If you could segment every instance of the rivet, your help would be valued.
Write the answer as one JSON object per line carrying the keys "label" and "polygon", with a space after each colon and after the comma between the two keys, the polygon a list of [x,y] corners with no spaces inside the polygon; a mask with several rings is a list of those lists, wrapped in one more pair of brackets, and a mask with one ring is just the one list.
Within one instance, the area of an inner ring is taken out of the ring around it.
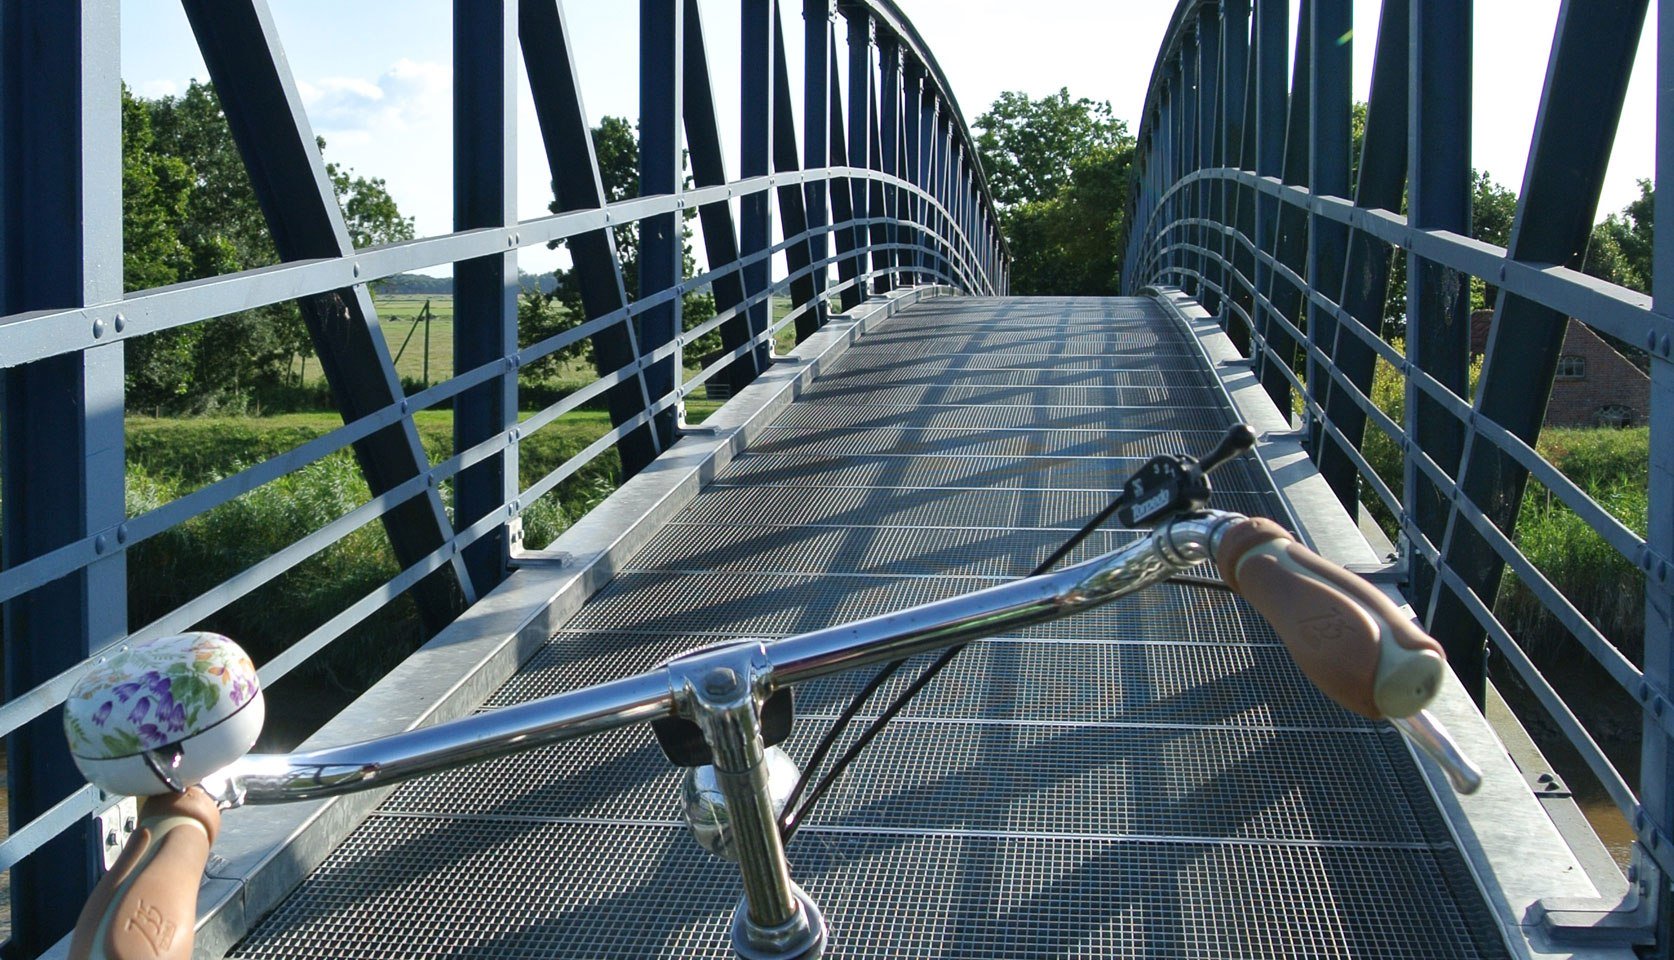
{"label": "rivet", "polygon": [[127,325],[127,320],[124,314],[119,312],[115,315],[114,322],[114,331],[120,334],[124,331]]}
{"label": "rivet", "polygon": [[1665,711],[1666,701],[1659,697],[1652,703],[1652,713],[1658,718],[1662,717]]}
{"label": "rivet", "polygon": [[518,356],[514,355],[508,358],[509,363],[512,368],[515,369],[519,366],[520,361]]}
{"label": "rivet", "polygon": [[102,554],[106,552],[109,546],[109,539],[107,535],[103,534],[98,534],[95,539],[95,550],[97,554]]}
{"label": "rivet", "polygon": [[352,266],[352,273],[354,277],[359,277],[361,273],[361,266],[357,263]]}
{"label": "rivet", "polygon": [[102,337],[104,330],[104,323],[103,319],[94,319],[92,327],[92,333],[95,338]]}
{"label": "rivet", "polygon": [[118,526],[116,533],[116,539],[119,544],[126,544],[128,537],[128,525],[125,523]]}
{"label": "rivet", "polygon": [[426,486],[433,488],[436,482],[434,474],[427,474],[426,479]]}
{"label": "rivet", "polygon": [[449,542],[449,555],[456,555],[458,551],[458,544],[455,542]]}
{"label": "rivet", "polygon": [[1643,550],[1640,562],[1640,566],[1644,571],[1649,572],[1653,565],[1653,557],[1648,548]]}
{"label": "rivet", "polygon": [[520,438],[520,430],[514,427],[509,433],[509,439],[514,442],[518,441]]}
{"label": "rivet", "polygon": [[1639,832],[1644,832],[1647,825],[1646,815],[1642,811],[1634,815],[1634,829]]}
{"label": "rivet", "polygon": [[1668,334],[1663,334],[1659,343],[1660,352],[1666,356],[1670,351],[1671,342]]}
{"label": "rivet", "polygon": [[1648,701],[1650,697],[1650,688],[1647,682],[1642,681],[1639,685],[1637,691],[1637,698],[1642,701]]}
{"label": "rivet", "polygon": [[399,403],[399,411],[402,413],[407,413],[409,409],[409,401],[406,399],[402,399]]}
{"label": "rivet", "polygon": [[1665,582],[1669,579],[1670,571],[1670,567],[1667,561],[1663,560],[1658,562],[1657,571],[1657,577],[1660,582]]}
{"label": "rivet", "polygon": [[608,212],[604,216],[604,222],[608,224],[612,221],[612,217]]}
{"label": "rivet", "polygon": [[1507,273],[1507,268],[1503,263],[1499,269],[1499,278],[1502,282],[1505,280]]}
{"label": "rivet", "polygon": [[520,232],[513,234],[514,239],[517,243],[521,243],[521,236]]}
{"label": "rivet", "polygon": [[1656,332],[1654,331],[1648,331],[1646,337],[1646,349],[1649,351],[1655,351],[1657,340]]}
{"label": "rivet", "polygon": [[508,248],[514,247],[516,242],[514,236],[507,236],[507,242]]}

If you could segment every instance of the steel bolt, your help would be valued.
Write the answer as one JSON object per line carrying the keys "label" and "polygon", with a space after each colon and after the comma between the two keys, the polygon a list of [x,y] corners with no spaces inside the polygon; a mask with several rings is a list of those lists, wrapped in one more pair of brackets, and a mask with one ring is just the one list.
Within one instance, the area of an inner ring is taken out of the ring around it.
{"label": "steel bolt", "polygon": [[703,690],[710,695],[718,697],[731,695],[736,692],[738,684],[738,677],[735,671],[728,667],[720,666],[712,669],[705,674],[702,680]]}

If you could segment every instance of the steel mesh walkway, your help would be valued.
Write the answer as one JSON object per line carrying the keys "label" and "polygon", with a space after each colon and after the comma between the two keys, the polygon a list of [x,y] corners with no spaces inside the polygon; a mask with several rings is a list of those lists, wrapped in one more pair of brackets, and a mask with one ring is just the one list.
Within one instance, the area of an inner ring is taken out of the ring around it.
{"label": "steel mesh walkway", "polygon": [[[1504,957],[1505,948],[1395,734],[1333,707],[1304,683],[1270,630],[1241,601],[1199,588],[1169,585],[1087,616],[975,644],[881,736],[790,846],[793,874],[827,913],[836,957]],[[961,593],[1026,573],[1153,453],[1206,450],[1231,417],[1189,338],[1147,300],[942,300],[916,305],[856,345],[484,706],[490,708],[649,668],[678,652],[722,638],[783,635]],[[726,929],[740,890],[735,869],[700,852],[677,819],[678,778],[641,727],[405,785],[234,952],[239,957],[731,957]],[[792,756],[804,757],[863,678],[850,675],[800,688]],[[1238,462],[1217,474],[1218,506],[1272,516],[1274,497],[1261,472]],[[1084,556],[1132,537],[1116,529],[1090,538]]]}

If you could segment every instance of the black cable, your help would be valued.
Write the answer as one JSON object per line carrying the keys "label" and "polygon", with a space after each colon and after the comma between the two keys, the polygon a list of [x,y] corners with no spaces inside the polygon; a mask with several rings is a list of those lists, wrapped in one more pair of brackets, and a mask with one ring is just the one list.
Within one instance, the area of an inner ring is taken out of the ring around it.
{"label": "black cable", "polygon": [[[817,783],[800,808],[795,805],[803,796],[814,773],[865,704],[887,680],[906,663],[905,659],[893,661],[885,665],[856,696],[817,745],[797,782],[788,796],[780,823],[782,838],[787,842],[812,808],[867,744],[942,670],[966,647],[965,643],[947,649],[895,698]],[[1111,517],[1127,500],[1125,493],[1120,495],[1073,534],[1027,576],[1033,577],[1046,573]]]}

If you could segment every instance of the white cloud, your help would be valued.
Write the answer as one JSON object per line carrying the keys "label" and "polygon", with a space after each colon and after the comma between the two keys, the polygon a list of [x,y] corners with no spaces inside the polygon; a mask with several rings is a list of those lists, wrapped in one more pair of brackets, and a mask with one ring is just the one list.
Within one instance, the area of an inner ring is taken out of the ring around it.
{"label": "white cloud", "polygon": [[312,124],[326,138],[359,138],[449,123],[451,96],[451,69],[446,63],[399,59],[375,79],[351,76],[333,76],[301,81],[297,85]]}

